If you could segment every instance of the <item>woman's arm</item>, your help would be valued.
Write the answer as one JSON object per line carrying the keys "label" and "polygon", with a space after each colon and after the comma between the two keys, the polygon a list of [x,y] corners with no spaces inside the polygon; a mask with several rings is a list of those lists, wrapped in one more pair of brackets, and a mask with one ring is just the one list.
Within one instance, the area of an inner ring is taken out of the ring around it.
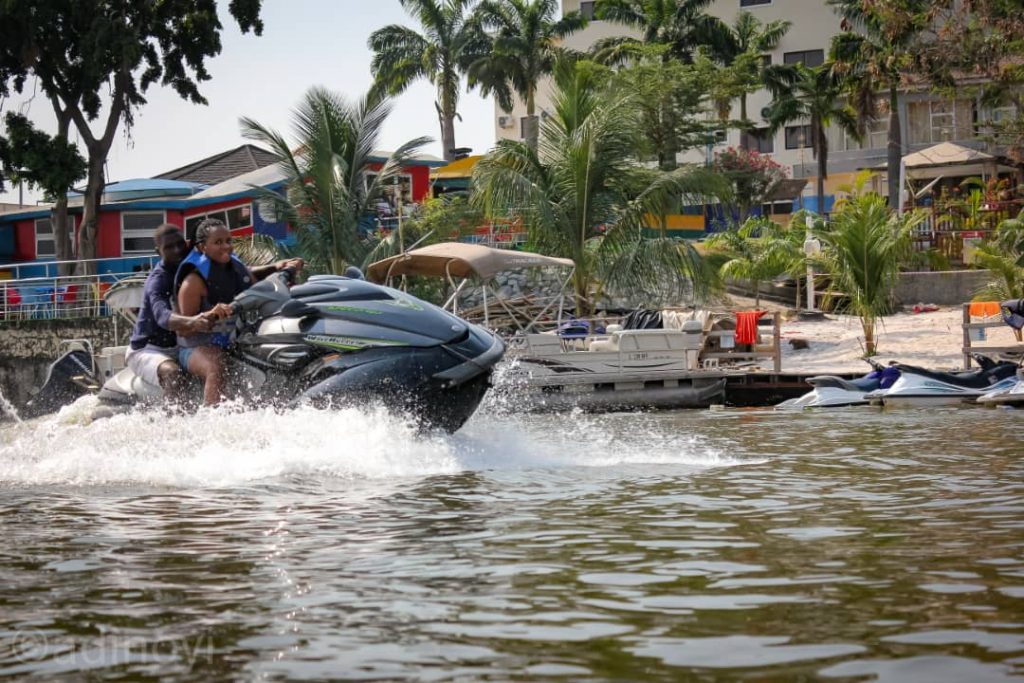
{"label": "woman's arm", "polygon": [[205,283],[199,275],[195,273],[187,275],[180,288],[178,294],[178,304],[179,314],[186,316],[194,316],[199,313],[202,303],[202,299],[207,293],[207,289]]}

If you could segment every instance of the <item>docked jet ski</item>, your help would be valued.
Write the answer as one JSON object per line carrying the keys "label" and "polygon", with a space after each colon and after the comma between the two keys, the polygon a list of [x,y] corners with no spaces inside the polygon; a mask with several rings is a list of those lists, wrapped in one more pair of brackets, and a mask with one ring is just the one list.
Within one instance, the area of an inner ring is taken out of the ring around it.
{"label": "docked jet ski", "polygon": [[866,395],[869,400],[882,402],[885,406],[921,406],[952,405],[973,401],[983,394],[1011,386],[1016,380],[1017,364],[1009,362],[997,362],[976,353],[973,358],[979,365],[978,370],[956,373],[946,373],[908,365],[896,364],[900,376],[888,390],[879,389]]}
{"label": "docked jet ski", "polygon": [[805,381],[814,388],[809,392],[797,398],[787,400],[775,406],[775,410],[799,410],[811,408],[831,408],[870,405],[871,401],[866,395],[874,391],[887,389],[893,385],[900,375],[899,371],[894,365],[884,366],[872,359],[865,359],[872,367],[872,371],[860,378],[851,380],[832,375],[814,376]]}
{"label": "docked jet ski", "polygon": [[[305,283],[288,289],[293,273],[287,268],[239,294],[231,305],[235,316],[232,343],[228,352],[232,370],[229,381],[245,398],[282,406],[363,404],[375,400],[417,419],[424,428],[456,432],[472,415],[488,390],[491,372],[504,353],[504,343],[490,332],[403,292],[367,282],[359,277],[313,276]],[[106,380],[99,392],[100,403],[113,409],[162,400],[162,388],[146,383],[126,367]]]}

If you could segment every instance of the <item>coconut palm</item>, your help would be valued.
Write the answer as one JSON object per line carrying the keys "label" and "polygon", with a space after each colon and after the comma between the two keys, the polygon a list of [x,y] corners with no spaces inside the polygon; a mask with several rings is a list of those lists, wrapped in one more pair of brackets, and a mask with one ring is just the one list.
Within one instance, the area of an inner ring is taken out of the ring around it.
{"label": "coconut palm", "polygon": [[557,55],[564,50],[558,45],[565,37],[585,26],[587,22],[579,12],[571,12],[556,20],[560,5],[557,0],[484,0],[475,10],[476,17],[492,37],[492,50],[472,64],[469,70],[470,85],[479,84],[483,96],[495,95],[498,103],[505,111],[511,111],[513,105],[512,94],[517,95],[526,104],[526,118],[524,124],[524,139],[536,150],[539,131],[538,118],[536,114],[536,91],[541,78],[551,74]]}
{"label": "coconut palm", "polygon": [[827,0],[841,17],[844,31],[833,38],[829,58],[832,70],[841,81],[850,102],[854,103],[861,132],[878,118],[878,93],[884,93],[888,102],[889,123],[887,149],[888,198],[891,207],[897,208],[900,199],[899,172],[901,158],[903,154],[898,101],[898,91],[904,72],[908,70],[917,51],[912,48],[929,25],[928,12],[933,0],[902,0],[899,6],[882,3],[866,3],[861,0]]}
{"label": "coconut palm", "polygon": [[704,169],[686,168],[655,175],[635,163],[634,129],[638,117],[627,96],[607,94],[596,87],[597,77],[592,64],[561,61],[556,65],[552,116],[542,124],[538,151],[519,141],[502,140],[473,170],[474,199],[492,215],[522,215],[532,247],[546,254],[570,258],[576,263],[574,279],[577,313],[591,312],[590,294],[597,288],[652,291],[667,279],[692,282],[697,297],[705,292],[707,281],[698,256],[690,245],[670,239],[644,240],[640,234],[649,214],[663,212],[672,199],[698,203],[708,195],[723,191],[721,181]]}
{"label": "coconut palm", "polygon": [[837,296],[826,294],[825,305],[859,317],[864,335],[865,354],[869,356],[876,354],[875,328],[879,318],[894,309],[893,295],[901,264],[912,249],[912,231],[925,217],[917,211],[899,215],[887,207],[886,199],[875,193],[864,193],[862,177],[857,188],[851,188],[851,195],[838,203],[829,223],[815,233],[823,245],[822,257],[816,268],[827,274],[831,283],[830,292],[842,293]]}
{"label": "coconut palm", "polygon": [[273,204],[278,214],[295,230],[297,241],[296,254],[306,259],[312,272],[342,273],[348,264],[361,264],[371,245],[361,224],[371,213],[372,201],[381,194],[383,188],[397,180],[403,167],[429,138],[417,138],[402,145],[388,157],[369,184],[365,173],[391,108],[390,101],[368,95],[356,102],[349,102],[340,95],[316,86],[309,90],[293,113],[294,139],[291,143],[281,134],[248,118],[241,118],[242,135],[263,144],[280,157],[286,180],[285,192],[259,189],[259,198]]}
{"label": "coconut palm", "polygon": [[861,139],[855,111],[841,99],[841,85],[834,77],[828,65],[816,68],[808,68],[802,65],[796,65],[794,70],[795,78],[769,79],[768,85],[773,95],[773,99],[766,112],[771,135],[788,123],[809,122],[812,151],[817,163],[817,207],[819,212],[824,213],[824,184],[828,171],[828,147],[827,130],[833,123],[853,137]]}
{"label": "coconut palm", "polygon": [[791,21],[777,20],[764,24],[748,11],[740,11],[731,26],[727,26],[726,40],[720,52],[719,57],[723,64],[737,72],[746,87],[739,96],[740,106],[740,118],[747,127],[747,96],[749,91],[755,90],[765,82],[765,74],[766,66],[763,60],[763,54],[776,48],[791,26]]}
{"label": "coconut palm", "polygon": [[489,40],[469,10],[472,0],[399,0],[405,10],[421,24],[422,34],[404,25],[390,25],[371,33],[368,44],[374,55],[370,65],[377,87],[390,95],[398,95],[419,79],[425,78],[435,85],[437,92],[435,104],[440,126],[443,157],[450,162],[455,158],[455,140],[454,121],[457,116],[461,78],[471,64],[489,49]]}
{"label": "coconut palm", "polygon": [[760,306],[761,284],[780,275],[791,273],[794,263],[800,260],[802,244],[798,246],[782,227],[765,218],[749,218],[741,227],[714,234],[706,243],[709,248],[720,253],[719,275],[724,279],[747,280],[754,292],[756,308]]}
{"label": "coconut palm", "polygon": [[624,25],[639,31],[642,35],[641,39],[619,36],[608,37],[597,41],[592,48],[595,59],[606,64],[620,64],[633,57],[639,45],[644,44],[668,45],[670,49],[664,59],[674,58],[690,64],[699,47],[706,46],[717,52],[725,49],[728,39],[728,28],[721,20],[706,13],[715,0],[597,0],[595,7],[595,16],[600,19]]}

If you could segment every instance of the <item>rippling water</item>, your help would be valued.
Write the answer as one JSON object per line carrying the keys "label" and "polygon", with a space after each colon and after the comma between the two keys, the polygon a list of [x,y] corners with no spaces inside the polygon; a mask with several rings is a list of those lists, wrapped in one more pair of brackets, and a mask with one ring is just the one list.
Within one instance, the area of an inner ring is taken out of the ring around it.
{"label": "rippling water", "polygon": [[687,412],[632,415],[478,416],[457,436],[424,438],[399,419],[374,411],[206,414],[187,419],[132,414],[85,426],[74,408],[53,419],[0,428],[0,677],[187,678],[292,678],[456,680],[666,680],[1004,681],[1024,678],[1024,413],[978,410],[884,413],[865,410],[811,416],[757,412]]}

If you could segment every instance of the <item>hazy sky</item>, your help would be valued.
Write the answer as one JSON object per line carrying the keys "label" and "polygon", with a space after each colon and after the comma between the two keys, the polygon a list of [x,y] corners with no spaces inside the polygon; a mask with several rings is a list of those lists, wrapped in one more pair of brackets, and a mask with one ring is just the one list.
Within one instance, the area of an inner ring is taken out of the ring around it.
{"label": "hazy sky", "polygon": [[[242,35],[230,17],[223,15],[222,53],[206,63],[212,79],[199,87],[209,102],[208,106],[194,105],[180,99],[174,91],[153,85],[147,95],[148,103],[139,110],[129,139],[121,128],[108,157],[108,182],[155,175],[246,142],[239,133],[238,118],[245,115],[290,135],[290,111],[309,86],[321,85],[353,97],[361,96],[371,84],[368,36],[373,30],[394,22],[416,26],[396,0],[264,0],[264,35]],[[384,128],[382,146],[388,150],[415,136],[427,135],[439,141],[439,127],[434,106],[434,89],[424,80],[396,99],[394,110]],[[494,143],[493,103],[474,93],[462,93],[459,109],[463,121],[456,120],[456,143],[482,153]],[[4,111],[15,109],[27,114],[37,125],[53,132],[54,120],[49,103],[42,97],[16,96],[1,103]],[[17,201],[17,190],[8,189],[0,201]],[[440,142],[435,142],[424,151],[441,157]],[[34,83],[30,80],[26,88],[30,95]]]}

